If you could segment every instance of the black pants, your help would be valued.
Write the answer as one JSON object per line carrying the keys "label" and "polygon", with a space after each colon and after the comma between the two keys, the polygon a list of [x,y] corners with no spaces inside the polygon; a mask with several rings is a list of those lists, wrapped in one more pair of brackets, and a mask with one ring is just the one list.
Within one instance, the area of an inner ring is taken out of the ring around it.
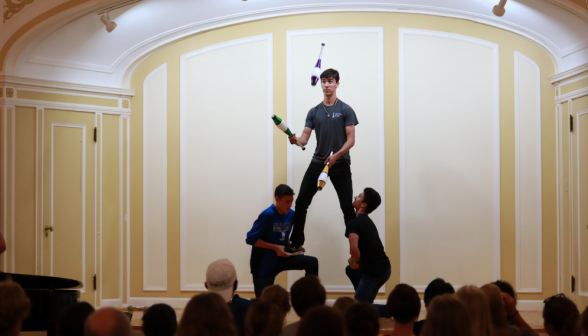
{"label": "black pants", "polygon": [[[298,247],[303,245],[305,240],[304,230],[308,207],[309,207],[315,194],[317,193],[317,180],[325,165],[322,163],[311,162],[303,178],[298,196],[295,203],[294,226],[290,238],[292,245]],[[356,217],[355,211],[352,205],[353,199],[352,176],[349,163],[343,162],[338,162],[329,170],[329,179],[336,191],[343,214],[345,224],[350,220]]]}

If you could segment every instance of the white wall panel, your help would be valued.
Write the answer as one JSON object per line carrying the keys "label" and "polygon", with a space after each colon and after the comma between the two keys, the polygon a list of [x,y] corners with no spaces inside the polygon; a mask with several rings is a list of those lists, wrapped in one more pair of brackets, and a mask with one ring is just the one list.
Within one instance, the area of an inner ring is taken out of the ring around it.
{"label": "white wall panel", "polygon": [[154,70],[144,81],[143,101],[143,291],[167,291],[167,63]]}
{"label": "white wall panel", "polygon": [[421,290],[435,277],[442,277],[456,285],[482,284],[500,277],[500,211],[498,51],[498,45],[486,41],[449,33],[406,29],[400,29],[400,216],[401,282],[406,282]]}
{"label": "white wall panel", "polygon": [[588,263],[584,261],[588,259],[588,174],[588,110],[584,110],[577,113],[577,123],[576,127],[577,147],[576,159],[577,165],[577,196],[578,240],[578,263],[579,267],[578,274],[578,291],[580,296],[588,297]]}
{"label": "white wall panel", "polygon": [[[308,110],[323,101],[323,94],[319,84],[315,87],[310,86],[310,75],[318,56],[321,43],[326,43],[323,55],[322,70],[333,68],[340,72],[340,86],[337,92],[338,97],[353,108],[357,116],[359,123],[356,128],[356,144],[351,150],[351,168],[353,180],[354,195],[358,194],[366,187],[371,187],[377,190],[382,197],[382,206],[369,216],[378,227],[381,238],[384,244],[385,214],[383,107],[383,28],[341,28],[295,31],[287,31],[288,111],[287,122],[292,131],[300,135],[303,130]],[[307,254],[319,258],[320,277],[327,290],[337,292],[353,292],[353,287],[345,273],[349,251],[348,239],[344,236],[345,230],[343,216],[334,187],[329,181],[326,187],[316,194],[309,208],[305,229]],[[311,160],[316,146],[316,140],[314,132],[304,152],[297,147],[288,145],[288,183],[298,194],[302,179]],[[297,271],[289,274],[289,286],[304,273]]]}
{"label": "white wall panel", "polygon": [[240,290],[253,290],[249,264],[251,247],[245,244],[246,235],[261,212],[273,203],[273,123],[270,117],[273,113],[273,91],[272,34],[267,34],[223,43],[197,50],[181,56],[181,163],[181,290],[204,290],[206,268],[212,261],[222,258],[229,258],[237,268]]}
{"label": "white wall panel", "polygon": [[541,133],[540,70],[536,63],[522,54],[515,52],[515,125],[516,199],[516,287],[518,292],[542,292],[542,215],[541,170]]}

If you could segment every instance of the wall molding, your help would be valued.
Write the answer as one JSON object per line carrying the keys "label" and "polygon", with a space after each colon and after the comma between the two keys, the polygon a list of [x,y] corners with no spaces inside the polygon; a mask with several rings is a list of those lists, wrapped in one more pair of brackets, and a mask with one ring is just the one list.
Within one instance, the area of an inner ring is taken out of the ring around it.
{"label": "wall molding", "polygon": [[577,112],[577,125],[575,130],[577,130],[576,139],[576,159],[577,169],[576,173],[577,183],[577,213],[578,233],[577,231],[578,239],[578,263],[577,261],[578,269],[578,291],[579,295],[584,297],[588,297],[588,289],[582,289],[582,265],[581,250],[582,246],[581,241],[581,231],[583,227],[581,220],[581,186],[580,182],[581,178],[580,169],[580,134],[581,130],[580,125],[581,115],[588,114],[588,109]]}
{"label": "wall molding", "polygon": [[[515,51],[514,54],[515,106],[515,198],[516,228],[516,289],[518,293],[542,293],[542,175],[541,160],[542,156],[541,135],[541,82],[540,68],[533,60],[519,52]],[[536,196],[536,200],[538,204],[538,216],[539,220],[538,227],[537,256],[538,274],[538,288],[523,288],[521,282],[522,271],[521,250],[521,241],[522,237],[521,230],[521,196],[520,177],[521,173],[520,160],[521,156],[520,135],[521,118],[520,113],[519,86],[519,58],[532,65],[536,72],[536,88],[537,100],[536,98],[537,109],[536,113],[537,117],[537,144],[539,165],[537,167],[537,183],[539,192]]]}
{"label": "wall molding", "polygon": [[583,97],[588,95],[588,87],[580,89],[579,89],[559,96],[554,98],[554,103],[557,104],[561,104],[577,98]]}
{"label": "wall molding", "polygon": [[14,105],[24,107],[33,107],[39,109],[48,109],[72,111],[105,114],[112,114],[126,116],[131,116],[131,110],[117,107],[108,107],[92,105],[46,101],[14,98],[0,98],[0,105]]}
{"label": "wall molding", "polygon": [[122,98],[131,99],[135,94],[135,90],[110,87],[71,83],[60,81],[47,80],[9,75],[0,75],[0,86],[7,86],[30,91],[47,92],[48,89],[52,93],[71,95],[90,96],[103,98],[116,99]]}
{"label": "wall molding", "polygon": [[122,308],[122,303],[121,299],[104,299],[106,300],[101,300],[100,305],[98,307],[102,308],[105,307]]}
{"label": "wall molding", "polygon": [[[379,153],[378,172],[380,196],[382,200],[382,204],[386,205],[385,194],[386,196],[385,173],[385,144],[384,121],[384,31],[383,27],[344,27],[338,28],[312,29],[287,31],[287,50],[286,54],[287,60],[287,122],[292,125],[294,120],[293,99],[293,61],[292,57],[293,49],[293,38],[300,36],[335,34],[374,33],[378,36],[378,139]],[[291,187],[294,183],[293,169],[294,159],[294,146],[287,144],[287,182]],[[378,210],[379,218],[378,229],[380,238],[385,247],[385,210],[386,206],[380,206]],[[340,286],[324,285],[327,292],[342,293],[351,293],[355,292],[353,285]],[[288,271],[288,280],[287,285],[289,289],[294,282],[294,271]],[[378,292],[384,293],[386,285],[383,285]]]}
{"label": "wall molding", "polygon": [[126,200],[127,208],[126,206],[127,212],[125,215],[125,219],[127,223],[127,249],[126,253],[127,261],[127,276],[126,280],[127,290],[126,302],[128,303],[130,299],[131,267],[131,257],[130,250],[131,252],[130,244],[131,246],[130,232],[131,234],[130,227],[131,223],[130,214],[131,213],[130,196],[131,192],[130,185],[131,159],[130,161],[131,153],[130,155],[131,145],[131,134],[130,136],[131,129],[130,125],[131,121],[129,116],[123,117],[122,118],[127,120],[127,161],[127,169],[126,173],[127,185],[126,192],[127,190]]}
{"label": "wall molding", "polygon": [[[51,226],[54,226],[54,153],[55,149],[54,144],[54,140],[55,128],[58,127],[81,128],[83,140],[82,141],[82,220],[82,273],[83,285],[80,291],[82,293],[86,293],[86,233],[86,172],[86,125],[82,124],[77,124],[53,122],[51,124],[51,205]],[[54,249],[54,234],[51,234],[51,268],[50,275],[53,276],[53,271],[54,257],[53,253]]]}
{"label": "wall molding", "polygon": [[[407,223],[406,216],[406,151],[405,86],[404,82],[405,74],[405,35],[416,35],[451,39],[483,46],[493,49],[493,90],[493,120],[494,130],[493,134],[494,164],[493,189],[494,191],[493,204],[494,248],[494,260],[493,271],[495,279],[500,279],[501,270],[500,249],[501,244],[500,239],[500,122],[499,49],[498,44],[464,35],[437,31],[415,29],[399,28],[399,35],[399,120],[399,142],[400,148],[399,152],[400,200],[399,206],[400,222],[400,282],[406,282],[407,271],[406,269],[407,261],[405,236]],[[417,285],[415,288],[424,290],[425,285]]]}
{"label": "wall molding", "polygon": [[576,77],[578,77],[588,73],[588,63],[581,65],[576,67],[559,73],[549,77],[550,82],[554,85],[566,85],[574,82],[580,79]]}
{"label": "wall molding", "polygon": [[[277,17],[306,14],[337,12],[374,12],[419,14],[462,19],[491,26],[509,31],[528,39],[546,52],[552,61],[556,72],[560,71],[563,51],[550,40],[530,29],[490,15],[484,15],[461,10],[429,6],[409,4],[398,4],[366,3],[357,2],[353,3],[310,4],[287,6],[243,13],[207,20],[176,28],[160,34],[135,45],[129,49],[110,67],[116,69],[122,65],[124,69],[120,79],[121,87],[129,88],[133,74],[141,63],[156,52],[165,48],[180,39],[201,32],[241,23]],[[566,48],[565,52],[569,54],[580,51]],[[562,0],[549,0],[547,1],[561,5]],[[577,47],[583,49],[581,45]]]}
{"label": "wall molding", "polygon": [[[273,63],[273,33],[268,34],[253,36],[212,45],[183,54],[180,58],[180,236],[180,291],[201,291],[206,290],[203,284],[190,284],[187,280],[187,267],[186,263],[188,258],[186,249],[187,243],[186,239],[187,221],[187,173],[187,163],[186,116],[187,111],[186,106],[186,61],[191,58],[210,52],[226,48],[254,42],[266,41],[267,45],[267,52],[268,60],[267,64],[268,98],[267,124],[268,136],[267,140],[268,166],[269,171],[267,179],[268,185],[265,192],[268,198],[268,202],[273,203],[274,168],[273,165],[273,131],[274,125],[270,117],[273,113],[273,78],[274,74]],[[253,291],[253,285],[239,285],[240,290]]]}
{"label": "wall molding", "polygon": [[[167,63],[164,63],[149,74],[145,79],[143,83],[143,196],[143,291],[167,291],[167,189]],[[162,86],[163,94],[162,115],[161,126],[163,131],[162,136],[163,159],[161,163],[163,168],[162,171],[163,191],[162,200],[162,223],[163,259],[163,267],[165,274],[161,286],[149,286],[148,275],[148,266],[150,263],[147,257],[149,248],[148,243],[148,230],[146,218],[148,217],[147,209],[149,209],[147,202],[147,196],[149,192],[148,186],[149,184],[147,173],[149,165],[146,164],[149,149],[145,140],[146,138],[150,137],[147,126],[147,121],[149,117],[146,112],[148,104],[148,83],[151,78],[159,72],[163,72],[163,79]]]}

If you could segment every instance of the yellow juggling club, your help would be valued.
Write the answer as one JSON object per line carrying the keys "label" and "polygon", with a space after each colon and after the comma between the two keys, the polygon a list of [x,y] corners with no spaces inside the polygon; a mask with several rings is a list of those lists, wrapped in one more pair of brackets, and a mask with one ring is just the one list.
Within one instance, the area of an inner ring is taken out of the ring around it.
{"label": "yellow juggling club", "polygon": [[[317,184],[318,191],[321,191],[324,187],[325,186],[328,179],[329,171],[329,163],[327,163],[319,176]],[[333,152],[331,152],[330,156],[334,155],[333,154]]]}

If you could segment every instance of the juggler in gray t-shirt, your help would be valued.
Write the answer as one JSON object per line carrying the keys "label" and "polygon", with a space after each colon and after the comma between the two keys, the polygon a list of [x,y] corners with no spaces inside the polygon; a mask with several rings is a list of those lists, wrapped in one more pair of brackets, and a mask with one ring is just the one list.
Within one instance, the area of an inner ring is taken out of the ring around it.
{"label": "juggler in gray t-shirt", "polygon": [[[334,106],[324,106],[322,102],[315,107],[311,108],[306,119],[305,126],[315,130],[317,142],[316,150],[311,162],[317,162],[324,163],[329,156],[331,151],[335,153],[339,151],[347,140],[345,127],[351,125],[357,125],[358,121],[355,113],[353,109],[342,101],[338,100]],[[344,161],[350,163],[350,155],[348,151],[336,161],[339,162]]]}

